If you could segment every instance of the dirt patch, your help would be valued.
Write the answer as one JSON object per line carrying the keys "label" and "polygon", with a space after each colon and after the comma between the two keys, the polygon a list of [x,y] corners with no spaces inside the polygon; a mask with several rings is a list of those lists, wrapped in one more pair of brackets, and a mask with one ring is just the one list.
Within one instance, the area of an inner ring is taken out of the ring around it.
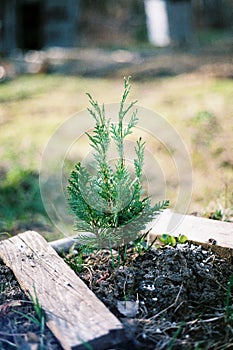
{"label": "dirt patch", "polygon": [[[140,254],[131,248],[127,251],[127,258],[124,265],[117,266],[117,256],[115,252],[115,267],[109,251],[101,251],[85,257],[81,266],[77,266],[77,257],[69,257],[69,264],[73,265],[76,269],[81,268],[78,274],[88,286],[123,323],[126,330],[127,344],[122,344],[114,350],[139,349],[186,349],[233,349],[233,290],[229,288],[229,282],[233,273],[233,265],[229,259],[223,258],[207,248],[192,244],[179,245],[175,247],[166,247],[147,251]],[[36,317],[32,302],[26,298],[12,272],[1,262],[0,267],[0,350],[25,349],[39,349],[42,340],[44,350],[62,350],[51,333],[46,327],[42,334],[40,326],[31,321],[32,317]],[[227,294],[228,298],[228,315],[226,312]]]}
{"label": "dirt patch", "polygon": [[[226,299],[229,281],[233,273],[233,266],[229,261],[218,256],[214,253],[199,246],[185,244],[187,245],[179,245],[175,248],[169,247],[150,251],[140,255],[131,252],[125,265],[113,269],[110,256],[107,252],[98,254],[87,258],[83,270],[80,275],[92,290],[125,325],[131,340],[133,349],[224,349],[233,346],[233,339],[232,322],[226,321]],[[232,294],[230,300],[232,305]]]}
{"label": "dirt patch", "polygon": [[40,348],[45,350],[62,350],[53,335],[47,327],[42,331],[41,325],[36,323],[37,317],[36,313],[33,307],[33,303],[25,296],[20,287],[11,270],[3,264],[3,263],[0,259],[0,350],[11,350],[15,349],[24,350],[39,350]]}

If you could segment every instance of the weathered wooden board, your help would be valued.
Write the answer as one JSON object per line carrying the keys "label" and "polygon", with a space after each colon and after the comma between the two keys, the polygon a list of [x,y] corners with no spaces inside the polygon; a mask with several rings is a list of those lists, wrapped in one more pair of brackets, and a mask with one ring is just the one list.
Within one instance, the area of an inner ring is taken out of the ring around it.
{"label": "weathered wooden board", "polygon": [[152,231],[151,229],[151,234],[155,235],[160,235],[166,233],[176,236],[179,236],[179,234],[183,234],[187,236],[189,240],[202,243],[207,243],[210,241],[215,240],[217,245],[219,246],[233,249],[233,223],[224,222],[205,218],[188,215],[177,214],[170,210],[164,210],[158,218],[158,219],[154,221]]}
{"label": "weathered wooden board", "polygon": [[122,341],[124,337],[124,332],[122,324],[88,288],[59,256],[51,246],[37,233],[33,231],[28,231],[12,238],[0,242],[0,256],[6,265],[11,268],[20,284],[22,289],[29,295],[35,295],[35,290],[39,301],[45,312],[47,324],[59,341],[65,350],[75,350],[86,349],[85,343],[90,344],[93,348],[99,350],[108,348]]}

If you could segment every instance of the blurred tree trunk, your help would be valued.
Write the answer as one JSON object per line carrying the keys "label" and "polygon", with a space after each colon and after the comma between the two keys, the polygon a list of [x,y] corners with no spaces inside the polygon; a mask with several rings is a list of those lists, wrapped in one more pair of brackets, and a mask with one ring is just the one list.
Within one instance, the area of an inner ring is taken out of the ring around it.
{"label": "blurred tree trunk", "polygon": [[204,0],[204,13],[207,23],[208,26],[215,28],[220,28],[224,27],[224,19],[223,12],[224,2],[221,0]]}
{"label": "blurred tree trunk", "polygon": [[233,0],[192,0],[192,5],[194,9],[196,26],[198,28],[206,27],[219,28],[224,28],[232,26],[233,8]]}

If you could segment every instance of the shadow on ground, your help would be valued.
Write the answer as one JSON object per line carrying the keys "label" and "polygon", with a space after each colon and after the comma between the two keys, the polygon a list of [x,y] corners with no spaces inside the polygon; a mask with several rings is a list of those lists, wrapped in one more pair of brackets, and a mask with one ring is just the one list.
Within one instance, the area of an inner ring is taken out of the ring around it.
{"label": "shadow on ground", "polygon": [[43,204],[41,199],[39,185],[39,175],[33,171],[20,169],[11,170],[7,172],[5,169],[1,169],[0,172],[1,177],[0,188],[0,239],[9,234],[11,235],[29,229],[31,230],[36,229],[50,231],[49,224]]}

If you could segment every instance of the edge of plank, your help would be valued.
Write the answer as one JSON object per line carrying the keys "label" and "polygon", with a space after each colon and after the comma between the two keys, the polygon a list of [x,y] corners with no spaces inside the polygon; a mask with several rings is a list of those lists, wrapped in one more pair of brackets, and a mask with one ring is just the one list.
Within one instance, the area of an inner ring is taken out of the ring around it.
{"label": "edge of plank", "polygon": [[[86,343],[91,344],[93,349],[102,350],[125,341],[125,335],[123,325],[79,278],[47,242],[37,232],[31,231],[27,231],[12,238],[0,241],[0,256],[4,262],[13,272],[21,287],[27,295],[34,295],[35,292],[47,318],[46,323],[65,350],[81,350],[87,348]],[[64,330],[70,330],[69,334],[64,334]],[[69,301],[70,304],[67,310],[67,301]]]}
{"label": "edge of plank", "polygon": [[176,236],[183,234],[187,236],[188,240],[205,244],[215,240],[217,245],[221,247],[233,249],[233,223],[221,221],[200,217],[189,215],[180,214],[176,213],[168,209],[163,211],[157,219],[153,221],[153,225],[151,230],[151,234],[156,235],[160,235],[166,233]]}

